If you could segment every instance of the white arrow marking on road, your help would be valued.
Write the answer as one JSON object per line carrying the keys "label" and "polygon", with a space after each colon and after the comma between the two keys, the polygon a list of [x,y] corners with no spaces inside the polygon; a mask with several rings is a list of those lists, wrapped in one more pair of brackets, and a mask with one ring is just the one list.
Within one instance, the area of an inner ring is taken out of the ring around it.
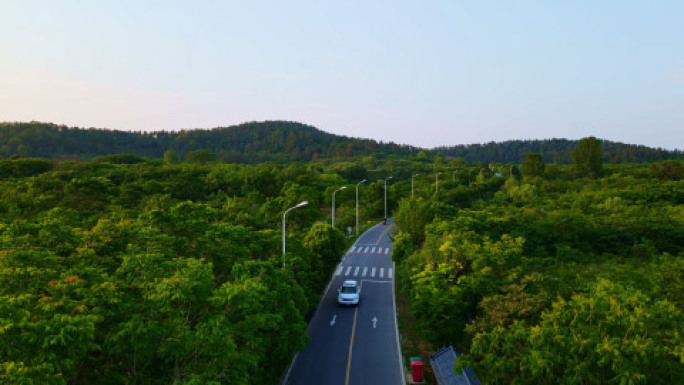
{"label": "white arrow marking on road", "polygon": [[337,315],[334,315],[330,323],[330,326],[334,326],[334,323],[335,325]]}
{"label": "white arrow marking on road", "polygon": [[376,328],[378,319],[376,318],[378,317],[374,317],[372,320],[374,330]]}

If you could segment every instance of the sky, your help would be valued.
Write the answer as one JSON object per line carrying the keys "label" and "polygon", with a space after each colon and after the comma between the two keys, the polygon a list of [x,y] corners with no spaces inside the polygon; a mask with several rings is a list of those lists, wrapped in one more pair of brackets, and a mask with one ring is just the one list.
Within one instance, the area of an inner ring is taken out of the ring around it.
{"label": "sky", "polygon": [[586,136],[668,149],[684,149],[684,1],[581,0],[499,1],[372,1],[200,1],[0,0],[0,121],[40,121],[75,126],[144,131],[223,127],[249,121],[284,120],[301,122],[335,134],[413,145],[426,148],[517,139],[581,138]]}

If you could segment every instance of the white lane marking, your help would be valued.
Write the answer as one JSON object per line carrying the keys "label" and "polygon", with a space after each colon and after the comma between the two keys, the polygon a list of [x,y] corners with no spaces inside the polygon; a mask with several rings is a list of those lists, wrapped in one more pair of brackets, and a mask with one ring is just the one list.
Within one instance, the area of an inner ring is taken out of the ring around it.
{"label": "white lane marking", "polygon": [[339,265],[341,266],[338,266],[335,272],[335,276],[339,276],[341,273],[343,269],[343,266]]}
{"label": "white lane marking", "polygon": [[355,269],[353,276],[357,277],[356,276],[358,275],[359,269],[361,267],[357,266]]}
{"label": "white lane marking", "polygon": [[[392,304],[393,316],[395,331],[397,351],[398,354],[397,359],[400,363],[401,361],[402,354],[398,328],[398,323],[396,322],[397,318],[396,310],[397,310],[396,304],[395,291],[396,290],[395,285],[395,281],[391,279],[392,287]],[[398,365],[398,368],[401,375],[402,380],[402,384],[406,383],[406,380],[403,365]],[[393,267],[396,267],[393,261]]]}
{"label": "white lane marking", "polygon": [[369,248],[370,247],[366,247],[363,252],[365,253],[368,252]]}
{"label": "white lane marking", "polygon": [[384,268],[380,268],[379,277],[382,278],[383,278],[384,274]]}
{"label": "white lane marking", "polygon": [[389,254],[390,250],[390,248],[386,248],[385,253],[385,254]]}
{"label": "white lane marking", "polygon": [[330,323],[330,326],[334,326],[335,324],[337,315],[334,315]]}
{"label": "white lane marking", "polygon": [[371,252],[371,253],[375,253],[376,247],[372,247]]}
{"label": "white lane marking", "polygon": [[376,268],[374,266],[371,271],[371,277],[375,277],[376,272]]}
{"label": "white lane marking", "polygon": [[388,278],[392,279],[393,274],[392,269],[393,268],[388,268]]}
{"label": "white lane marking", "polygon": [[377,321],[378,321],[377,317],[373,317],[372,321],[373,325],[374,330],[375,329],[377,325]]}
{"label": "white lane marking", "polygon": [[347,269],[344,275],[347,276],[348,276],[350,272],[352,267],[350,266],[348,267],[347,268]]}
{"label": "white lane marking", "polygon": [[362,277],[365,277],[367,273],[368,267],[364,267],[362,274]]}

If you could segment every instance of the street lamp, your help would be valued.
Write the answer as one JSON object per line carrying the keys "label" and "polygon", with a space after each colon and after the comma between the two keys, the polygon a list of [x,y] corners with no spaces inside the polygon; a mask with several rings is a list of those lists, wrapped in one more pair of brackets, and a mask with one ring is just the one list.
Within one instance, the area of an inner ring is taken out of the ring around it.
{"label": "street lamp", "polygon": [[441,172],[437,172],[435,176],[435,191],[437,194],[438,190],[438,176],[443,173]]}
{"label": "street lamp", "polygon": [[414,178],[418,176],[419,174],[417,173],[413,175],[411,179],[411,198],[415,197],[414,196]]}
{"label": "street lamp", "polygon": [[285,223],[286,214],[290,211],[297,208],[302,207],[308,204],[308,201],[303,201],[301,202],[295,206],[289,208],[283,213],[282,224],[282,245],[283,263],[283,267],[285,267],[285,259],[284,259],[286,251],[286,221]]}
{"label": "street lamp", "polygon": [[334,229],[335,225],[335,194],[339,191],[346,189],[346,185],[345,185],[334,191],[332,195],[332,226]]}
{"label": "street lamp", "polygon": [[357,183],[356,186],[356,236],[358,236],[359,232],[359,208],[358,204],[359,198],[358,199],[359,189],[359,185],[367,181],[364,178],[363,180]]}
{"label": "street lamp", "polygon": [[390,177],[385,178],[384,183],[384,220],[383,224],[386,224],[387,218],[387,181],[392,178],[392,176],[388,176]]}

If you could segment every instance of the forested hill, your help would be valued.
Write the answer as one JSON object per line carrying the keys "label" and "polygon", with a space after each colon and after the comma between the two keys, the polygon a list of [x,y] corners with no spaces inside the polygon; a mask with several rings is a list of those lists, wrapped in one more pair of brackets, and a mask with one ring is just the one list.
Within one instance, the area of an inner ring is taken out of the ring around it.
{"label": "forested hill", "polygon": [[[21,156],[25,157],[90,159],[99,156],[124,153],[159,159],[166,153],[181,158],[187,158],[189,154],[200,152],[202,157],[224,162],[239,163],[306,161],[318,158],[349,157],[371,154],[380,157],[391,155],[415,155],[422,150],[417,147],[335,135],[301,123],[281,121],[248,122],[235,126],[207,129],[172,131],[136,132],[90,128],[82,128],[36,122],[20,123],[0,123],[0,157]],[[446,155],[474,162],[498,161],[504,163],[520,163],[528,152],[540,152],[546,162],[570,163],[570,153],[577,144],[575,140],[552,139],[546,140],[511,141],[443,147],[425,151],[429,153],[441,152]],[[603,154],[605,163],[635,163],[656,161],[681,157],[682,151],[670,151],[607,141],[603,141]]]}
{"label": "forested hill", "polygon": [[208,151],[217,160],[226,162],[253,163],[268,161],[284,162],[291,161],[307,161],[317,158],[350,157],[366,154],[389,154],[408,155],[420,150],[412,147],[335,135],[301,123],[281,121],[248,122],[235,126],[215,128],[210,130],[200,129],[173,131],[135,132],[103,129],[70,127],[41,122],[17,123],[0,123],[0,156],[5,157],[16,155],[28,157],[54,158],[73,157],[85,159],[106,155],[127,153],[152,158],[162,158],[167,150],[172,150],[181,158],[194,151]]}
{"label": "forested hill", "polygon": [[[447,147],[440,147],[436,149],[448,156],[465,159],[471,162],[485,162],[491,160],[506,163],[519,163],[527,153],[537,153],[542,154],[543,160],[548,163],[571,164],[571,152],[578,145],[578,140],[558,139],[546,139],[544,140],[513,140],[502,142],[491,142],[483,144],[460,145]],[[682,156],[682,150],[669,151],[661,148],[655,149],[641,145],[629,144],[602,140],[602,153],[604,162],[616,164],[629,163],[641,163],[659,161],[675,158]]]}

